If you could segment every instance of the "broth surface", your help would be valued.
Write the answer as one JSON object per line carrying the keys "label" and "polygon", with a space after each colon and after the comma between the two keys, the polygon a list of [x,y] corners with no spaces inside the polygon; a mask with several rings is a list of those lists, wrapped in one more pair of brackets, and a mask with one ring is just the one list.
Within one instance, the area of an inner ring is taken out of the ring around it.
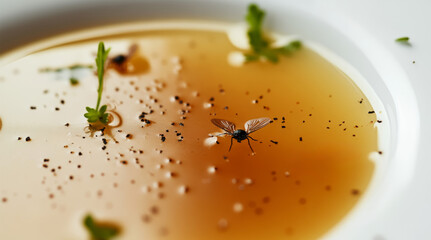
{"label": "broth surface", "polygon": [[[122,227],[121,239],[311,239],[321,236],[333,227],[349,212],[362,196],[373,175],[374,165],[369,159],[370,153],[378,151],[376,123],[377,119],[367,98],[345,74],[318,55],[305,47],[290,56],[281,58],[279,63],[253,62],[240,67],[229,66],[227,55],[235,50],[224,33],[209,31],[163,30],[90,40],[53,48],[30,55],[0,68],[0,215],[0,239],[87,239],[87,234],[82,224],[85,213],[91,213],[96,219],[112,221]],[[112,49],[109,57],[128,54],[130,45],[137,45],[136,51],[127,61],[124,73],[111,65],[106,72],[102,102],[114,111],[116,126],[106,128],[102,137],[100,130],[92,136],[84,115],[86,106],[95,107],[98,86],[95,68],[55,69],[80,64],[93,65],[99,39]],[[274,122],[250,135],[259,141],[250,142],[256,154],[252,154],[247,142],[234,142],[229,153],[230,136],[208,139],[209,134],[223,132],[211,123],[211,118],[221,118],[235,123],[238,129],[243,129],[246,120],[268,116]],[[71,86],[70,77],[78,79],[80,84]]]}

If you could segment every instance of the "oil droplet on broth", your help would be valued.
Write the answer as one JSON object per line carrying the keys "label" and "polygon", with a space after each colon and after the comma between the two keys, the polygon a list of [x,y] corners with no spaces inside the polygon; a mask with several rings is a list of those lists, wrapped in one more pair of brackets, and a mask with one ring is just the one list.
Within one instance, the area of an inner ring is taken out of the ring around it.
{"label": "oil droplet on broth", "polygon": [[[9,231],[0,236],[12,234],[20,238],[63,239],[69,226],[78,226],[77,213],[90,210],[98,215],[104,215],[124,226],[123,239],[147,238],[184,239],[221,239],[313,239],[321,236],[339,222],[359,200],[371,178],[375,166],[368,159],[369,152],[377,151],[376,117],[364,94],[338,69],[306,47],[276,64],[253,62],[237,68],[228,64],[227,57],[234,49],[224,33],[207,31],[164,30],[104,39],[106,46],[115,49],[118,66],[112,65],[107,70],[102,103],[112,104],[122,123],[110,129],[110,135],[97,130],[93,137],[82,130],[87,125],[82,115],[86,107],[95,104],[96,76],[88,73],[78,77],[81,84],[71,87],[67,76],[63,78],[53,73],[39,72],[40,68],[69,66],[76,63],[93,64],[97,40],[60,47],[37,53],[0,68],[0,94],[4,100],[0,102],[3,124],[0,153],[4,157],[0,164],[0,183],[15,182],[13,185],[0,184],[0,198],[8,200],[0,204],[0,224]],[[248,119],[270,117],[273,123],[249,135],[259,141],[252,141],[253,155],[246,141],[234,142],[229,153],[231,136],[208,137],[221,131],[210,122],[213,117],[233,121],[240,130]],[[41,215],[39,210],[23,210],[36,204],[47,216],[42,225],[30,220]],[[18,220],[29,231],[17,231],[15,224]],[[10,93],[25,91],[26,99]],[[22,139],[30,135],[32,141],[17,140],[17,134]],[[48,110],[60,106],[60,111]],[[20,119],[32,119],[31,124]],[[22,153],[19,159],[14,153]]]}
{"label": "oil droplet on broth", "polygon": [[241,203],[238,202],[234,204],[233,207],[233,211],[237,213],[242,212],[244,207],[243,206]]}

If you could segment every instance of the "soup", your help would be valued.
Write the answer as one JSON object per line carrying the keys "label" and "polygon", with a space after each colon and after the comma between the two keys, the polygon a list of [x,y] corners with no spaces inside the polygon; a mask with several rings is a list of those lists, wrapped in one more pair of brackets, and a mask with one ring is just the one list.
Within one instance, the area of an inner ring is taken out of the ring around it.
{"label": "soup", "polygon": [[[0,68],[0,156],[0,223],[3,230],[0,235],[4,239],[85,239],[87,234],[82,224],[85,215],[90,212],[96,219],[109,221],[121,227],[120,239],[313,239],[321,236],[336,225],[355,205],[366,190],[374,172],[374,163],[369,160],[370,153],[379,152],[375,125],[380,122],[367,98],[347,75],[306,46],[275,64],[268,62],[251,62],[238,67],[229,64],[228,55],[235,49],[224,31],[202,29],[162,29],[115,35],[108,30],[105,37],[56,46],[27,56]],[[83,116],[86,106],[94,107],[98,83],[94,65],[97,44],[101,39],[111,48],[106,73],[102,100],[114,117],[112,124],[100,131],[91,129]],[[236,124],[236,129],[242,129],[246,120],[268,117],[272,123],[248,135],[258,141],[234,141],[230,152],[231,135],[211,137],[224,131],[212,124],[211,119],[224,119]]]}

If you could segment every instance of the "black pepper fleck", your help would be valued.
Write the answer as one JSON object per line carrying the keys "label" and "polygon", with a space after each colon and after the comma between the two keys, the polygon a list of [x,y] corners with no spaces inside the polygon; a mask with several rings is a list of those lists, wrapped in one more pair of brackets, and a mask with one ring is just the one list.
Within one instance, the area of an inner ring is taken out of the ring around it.
{"label": "black pepper fleck", "polygon": [[360,194],[360,191],[357,189],[352,189],[351,192],[352,195],[356,196]]}

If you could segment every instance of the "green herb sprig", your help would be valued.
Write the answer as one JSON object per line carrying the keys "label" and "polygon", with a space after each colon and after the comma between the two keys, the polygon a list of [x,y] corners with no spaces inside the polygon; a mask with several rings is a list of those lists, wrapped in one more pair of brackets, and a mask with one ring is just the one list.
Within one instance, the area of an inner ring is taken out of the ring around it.
{"label": "green herb sprig", "polygon": [[119,234],[120,232],[120,228],[116,226],[113,225],[101,224],[96,223],[93,218],[89,213],[84,219],[83,223],[86,228],[90,234],[92,240],[108,240],[113,238]]}
{"label": "green herb sprig", "polygon": [[100,123],[107,124],[108,122],[108,118],[109,114],[106,111],[108,106],[104,105],[99,108],[102,96],[105,64],[110,50],[110,48],[106,50],[103,42],[99,42],[97,56],[95,61],[96,61],[97,70],[99,83],[97,103],[95,108],[86,107],[87,112],[84,115],[89,123],[102,122]]}
{"label": "green herb sprig", "polygon": [[249,39],[249,43],[253,51],[253,53],[244,54],[247,62],[259,60],[262,57],[273,63],[277,63],[279,60],[279,55],[288,55],[296,51],[301,48],[301,41],[293,41],[286,45],[278,48],[271,48],[269,40],[265,38],[262,29],[262,25],[265,12],[261,9],[255,4],[250,4],[248,8],[248,12],[246,16],[246,20],[248,24],[249,28],[247,34]]}
{"label": "green herb sprig", "polygon": [[75,86],[79,84],[79,80],[76,78],[72,77],[69,79],[70,85]]}
{"label": "green herb sprig", "polygon": [[409,42],[410,38],[408,37],[402,37],[398,38],[394,41],[405,44],[409,44]]}
{"label": "green herb sprig", "polygon": [[74,71],[72,70],[85,69],[91,69],[94,67],[91,65],[87,65],[77,64],[73,64],[75,65],[67,66],[68,67],[51,68],[48,67],[39,69],[40,72],[61,72],[67,70]]}

